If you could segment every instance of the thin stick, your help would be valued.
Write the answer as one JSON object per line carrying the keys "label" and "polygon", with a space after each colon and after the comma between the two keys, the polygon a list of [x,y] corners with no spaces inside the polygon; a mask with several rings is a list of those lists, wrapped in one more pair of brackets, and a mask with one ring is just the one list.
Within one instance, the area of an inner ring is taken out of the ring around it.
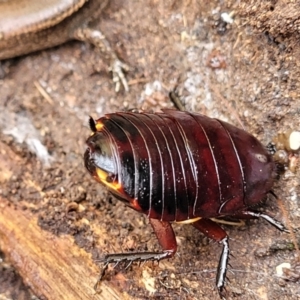
{"label": "thin stick", "polygon": [[46,99],[49,104],[53,105],[54,103],[54,101],[53,100],[45,90],[38,81],[34,81],[34,84],[37,89],[42,96]]}

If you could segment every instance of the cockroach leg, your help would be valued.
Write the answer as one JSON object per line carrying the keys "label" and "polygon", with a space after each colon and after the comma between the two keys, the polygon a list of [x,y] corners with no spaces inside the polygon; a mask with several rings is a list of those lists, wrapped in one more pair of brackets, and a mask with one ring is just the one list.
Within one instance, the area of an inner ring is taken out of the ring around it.
{"label": "cockroach leg", "polygon": [[94,290],[97,291],[98,291],[98,288],[99,284],[104,276],[109,264],[110,263],[105,263],[105,264],[97,281],[94,286]]}
{"label": "cockroach leg", "polygon": [[117,263],[126,262],[130,263],[134,262],[153,261],[158,261],[162,259],[171,257],[170,251],[166,251],[162,252],[139,252],[123,253],[109,254],[104,257],[100,262],[104,262],[105,263],[105,267],[107,267],[107,264],[114,263],[119,264]]}
{"label": "cockroach leg", "polygon": [[173,257],[177,250],[177,244],[175,234],[172,227],[170,223],[165,221],[161,221],[156,219],[150,219],[150,223],[152,227],[163,250],[169,254],[168,258]]}
{"label": "cockroach leg", "polygon": [[281,231],[288,233],[289,233],[289,231],[282,223],[271,217],[265,214],[257,212],[245,211],[240,213],[239,212],[239,216],[243,216],[247,218],[248,217],[250,216],[256,218],[262,218]]}
{"label": "cockroach leg", "polygon": [[228,238],[227,233],[216,223],[209,219],[202,218],[198,221],[191,224],[200,231],[206,236],[214,240],[223,244],[223,249],[220,258],[217,271],[216,284],[221,299],[224,299],[223,293],[226,276],[228,261],[230,252]]}
{"label": "cockroach leg", "polygon": [[223,291],[226,277],[226,273],[228,264],[229,255],[230,251],[229,247],[228,236],[226,236],[221,242],[223,243],[223,247],[222,254],[221,254],[218,266],[218,270],[216,280],[216,285],[221,298],[223,298]]}
{"label": "cockroach leg", "polygon": [[128,264],[125,269],[126,269],[134,262],[159,261],[162,259],[169,258],[173,257],[177,249],[177,245],[175,236],[174,232],[170,223],[154,219],[150,219],[150,224],[151,224],[160,244],[163,249],[163,252],[138,252],[126,253],[108,254],[100,261],[105,263],[99,279],[96,285],[97,286],[99,281],[102,279],[109,264],[111,263],[115,263],[115,266],[122,262],[127,262]]}

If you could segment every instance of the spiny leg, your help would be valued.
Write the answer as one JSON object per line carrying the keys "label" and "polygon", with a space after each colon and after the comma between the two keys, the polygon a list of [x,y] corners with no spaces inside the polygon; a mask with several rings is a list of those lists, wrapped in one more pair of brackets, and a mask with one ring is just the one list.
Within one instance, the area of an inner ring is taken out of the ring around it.
{"label": "spiny leg", "polygon": [[208,237],[214,240],[223,244],[223,248],[218,265],[216,280],[216,285],[221,299],[225,299],[223,293],[224,286],[225,284],[226,274],[229,256],[230,253],[228,239],[229,239],[227,233],[217,224],[211,220],[203,218],[196,222],[192,223],[192,225]]}
{"label": "spiny leg", "polygon": [[150,224],[151,224],[159,242],[163,250],[162,252],[139,252],[125,253],[109,254],[104,257],[100,262],[104,262],[104,266],[98,281],[95,286],[95,289],[97,289],[98,284],[103,277],[107,268],[110,263],[114,263],[116,265],[122,262],[126,262],[130,265],[134,262],[156,261],[160,261],[162,259],[169,258],[173,257],[177,249],[177,245],[175,235],[172,227],[170,223],[154,219],[150,219]]}
{"label": "spiny leg", "polygon": [[280,222],[270,216],[267,215],[259,212],[245,211],[244,212],[240,212],[237,216],[237,217],[242,218],[262,218],[268,222],[270,224],[281,231],[289,233],[289,230]]}

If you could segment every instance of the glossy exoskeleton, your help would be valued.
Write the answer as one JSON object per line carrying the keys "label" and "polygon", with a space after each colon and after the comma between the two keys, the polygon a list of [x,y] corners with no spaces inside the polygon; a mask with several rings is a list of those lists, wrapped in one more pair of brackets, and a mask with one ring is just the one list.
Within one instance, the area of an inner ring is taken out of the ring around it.
{"label": "glossy exoskeleton", "polygon": [[126,261],[130,264],[134,261],[160,260],[174,256],[178,246],[170,222],[189,223],[208,237],[223,244],[223,249],[219,262],[216,280],[216,285],[221,297],[225,281],[229,252],[228,236],[224,230],[210,218],[229,216],[239,219],[261,217],[282,231],[287,231],[282,224],[267,215],[249,210],[253,206],[259,204],[272,187],[276,174],[275,165],[271,156],[258,140],[248,133],[225,122],[198,114],[173,110],[164,110],[161,114],[122,112],[108,114],[97,120],[90,119],[91,135],[87,140],[87,149],[84,156],[85,166],[94,178],[106,186],[112,194],[132,208],[147,215],[163,251],[158,253],[154,252],[108,254],[104,259],[105,265],[102,276],[108,264]]}

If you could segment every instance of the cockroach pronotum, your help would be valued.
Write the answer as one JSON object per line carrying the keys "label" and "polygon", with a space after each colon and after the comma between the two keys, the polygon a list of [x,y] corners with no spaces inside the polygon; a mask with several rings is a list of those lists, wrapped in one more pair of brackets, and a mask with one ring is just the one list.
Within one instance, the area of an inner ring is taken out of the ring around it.
{"label": "cockroach pronotum", "polygon": [[107,187],[112,194],[137,211],[146,214],[163,250],[163,252],[144,252],[109,254],[104,257],[103,275],[109,263],[127,262],[157,260],[173,257],[177,249],[177,245],[171,222],[189,223],[210,238],[224,245],[217,269],[216,284],[220,296],[224,298],[224,289],[229,253],[228,234],[212,219],[229,216],[237,219],[262,218],[281,231],[288,232],[285,226],[268,215],[250,210],[250,208],[260,203],[267,193],[271,191],[276,174],[276,164],[264,146],[252,135],[228,123],[199,114],[172,110],[164,110],[160,113],[144,113],[122,112],[108,114],[95,121],[90,117],[90,127],[93,133],[87,140],[87,149],[84,155],[85,166],[92,176]]}

